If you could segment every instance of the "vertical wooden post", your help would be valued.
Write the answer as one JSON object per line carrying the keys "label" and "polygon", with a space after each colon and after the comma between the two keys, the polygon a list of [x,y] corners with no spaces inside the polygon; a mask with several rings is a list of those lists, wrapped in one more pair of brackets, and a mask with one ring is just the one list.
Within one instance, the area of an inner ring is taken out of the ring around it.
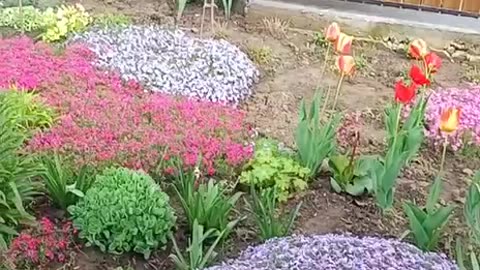
{"label": "vertical wooden post", "polygon": [[464,0],[460,0],[459,7],[459,9],[457,10],[462,11],[463,9]]}

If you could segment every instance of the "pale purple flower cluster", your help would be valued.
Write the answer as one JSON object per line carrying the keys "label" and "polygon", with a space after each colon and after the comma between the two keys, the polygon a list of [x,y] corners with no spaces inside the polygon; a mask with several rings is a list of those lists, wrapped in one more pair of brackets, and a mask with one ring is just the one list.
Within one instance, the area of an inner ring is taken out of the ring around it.
{"label": "pale purple flower cluster", "polygon": [[470,88],[464,89],[453,88],[435,91],[431,96],[428,102],[425,119],[427,125],[426,136],[431,139],[434,143],[439,145],[443,143],[446,135],[441,133],[439,129],[441,112],[449,107],[461,108],[460,124],[458,130],[453,134],[448,136],[449,142],[454,150],[460,149],[465,145],[470,145],[480,146],[480,86],[471,86]]}
{"label": "pale purple flower cluster", "polygon": [[329,234],[325,235],[301,236],[293,236],[282,238],[272,239],[261,245],[247,248],[238,258],[226,262],[220,265],[208,268],[208,270],[335,270],[459,270],[458,266],[443,254],[431,253],[425,253],[414,246],[397,240],[371,237],[358,237],[346,235],[338,235]]}

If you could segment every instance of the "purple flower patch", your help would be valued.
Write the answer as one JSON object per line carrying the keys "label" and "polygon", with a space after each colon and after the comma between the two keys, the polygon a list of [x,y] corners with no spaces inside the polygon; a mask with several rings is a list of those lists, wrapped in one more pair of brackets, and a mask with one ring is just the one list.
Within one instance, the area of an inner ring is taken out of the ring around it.
{"label": "purple flower patch", "polygon": [[208,268],[208,270],[272,270],[276,269],[287,270],[459,270],[458,266],[443,254],[423,252],[413,245],[395,240],[370,237],[357,237],[345,235],[328,235],[298,236],[293,236],[282,238],[272,239],[258,246],[248,248],[236,259],[230,260],[220,265]]}

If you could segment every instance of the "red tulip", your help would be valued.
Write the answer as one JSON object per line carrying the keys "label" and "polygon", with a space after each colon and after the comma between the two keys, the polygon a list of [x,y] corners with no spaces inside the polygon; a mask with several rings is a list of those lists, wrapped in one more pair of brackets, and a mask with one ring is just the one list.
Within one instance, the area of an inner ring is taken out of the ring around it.
{"label": "red tulip", "polygon": [[395,88],[395,100],[402,103],[406,104],[411,102],[415,96],[416,92],[418,86],[414,83],[413,82],[408,86],[406,86],[402,79],[396,83]]}
{"label": "red tulip", "polygon": [[355,61],[353,57],[348,55],[344,55],[337,57],[336,65],[340,72],[344,74],[345,75],[350,75],[354,72],[355,66]]}
{"label": "red tulip", "polygon": [[430,85],[430,81],[425,75],[421,69],[421,68],[414,64],[411,68],[409,74],[410,78],[417,84],[421,86],[428,86]]}
{"label": "red tulip", "polygon": [[434,73],[439,70],[442,64],[442,60],[438,55],[433,52],[431,52],[427,54],[425,58],[425,62],[430,73]]}
{"label": "red tulip", "polygon": [[328,41],[333,42],[337,41],[338,38],[340,34],[340,28],[336,22],[333,22],[327,27],[325,33],[325,37]]}
{"label": "red tulip", "polygon": [[340,33],[337,40],[336,39],[335,47],[336,51],[341,54],[346,54],[344,55],[350,54],[352,45],[353,37],[348,35],[344,33]]}
{"label": "red tulip", "polygon": [[415,39],[409,46],[409,55],[416,59],[423,59],[428,53],[428,49],[427,45],[425,41],[421,39]]}

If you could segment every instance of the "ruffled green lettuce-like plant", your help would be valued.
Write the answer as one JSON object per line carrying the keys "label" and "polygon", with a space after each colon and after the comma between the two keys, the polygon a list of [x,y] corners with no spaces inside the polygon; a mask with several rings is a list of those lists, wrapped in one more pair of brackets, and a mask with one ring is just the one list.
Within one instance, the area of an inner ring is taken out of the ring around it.
{"label": "ruffled green lettuce-like plant", "polygon": [[320,114],[319,112],[321,100],[321,96],[316,94],[311,104],[308,113],[305,100],[302,100],[299,112],[299,121],[295,133],[295,140],[298,150],[298,154],[301,165],[309,169],[311,178],[317,175],[323,162],[328,156],[334,152],[336,139],[335,134],[340,118],[337,114],[324,122],[320,122]]}

